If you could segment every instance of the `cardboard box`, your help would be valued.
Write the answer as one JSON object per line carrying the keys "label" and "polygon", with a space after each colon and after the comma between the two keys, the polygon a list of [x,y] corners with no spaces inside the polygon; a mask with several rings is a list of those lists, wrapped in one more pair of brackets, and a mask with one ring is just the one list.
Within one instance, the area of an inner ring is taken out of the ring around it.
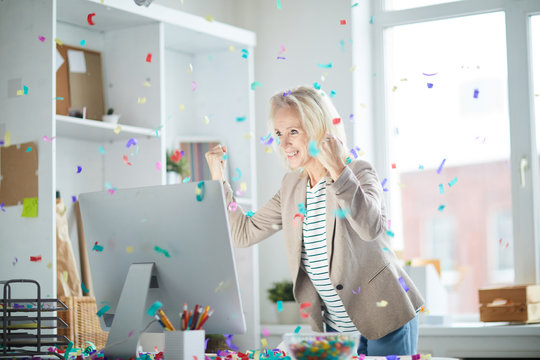
{"label": "cardboard box", "polygon": [[481,289],[479,291],[480,315],[480,320],[484,322],[507,322],[536,323],[540,322],[540,285],[519,285],[499,288]]}

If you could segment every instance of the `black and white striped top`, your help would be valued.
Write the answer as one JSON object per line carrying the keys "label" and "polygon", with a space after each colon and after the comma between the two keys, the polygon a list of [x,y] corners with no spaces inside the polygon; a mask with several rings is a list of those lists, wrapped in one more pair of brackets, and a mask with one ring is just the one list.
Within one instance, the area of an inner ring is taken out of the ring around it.
{"label": "black and white striped top", "polygon": [[329,277],[329,268],[326,237],[326,181],[324,178],[312,188],[310,188],[309,178],[306,193],[306,212],[303,224],[303,237],[301,261],[304,266],[307,273],[319,294],[325,306],[324,321],[327,325],[340,332],[356,332],[358,331],[349,317],[339,296],[331,284]]}

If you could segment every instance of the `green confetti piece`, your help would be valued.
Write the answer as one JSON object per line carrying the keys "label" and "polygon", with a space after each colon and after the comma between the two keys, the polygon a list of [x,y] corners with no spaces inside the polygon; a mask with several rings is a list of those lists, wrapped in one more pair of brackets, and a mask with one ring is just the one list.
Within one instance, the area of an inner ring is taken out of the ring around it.
{"label": "green confetti piece", "polygon": [[277,9],[281,10],[282,8],[281,4],[281,0],[277,0],[276,3]]}
{"label": "green confetti piece", "polygon": [[277,301],[277,308],[278,312],[284,311],[283,310],[283,303],[280,299],[280,301]]}
{"label": "green confetti piece", "polygon": [[439,190],[440,194],[444,194],[444,189],[443,184],[439,184],[438,187],[439,185]]}
{"label": "green confetti piece", "polygon": [[332,68],[333,66],[332,62],[331,62],[327,64],[320,64],[320,63],[317,65],[321,68]]}
{"label": "green confetti piece", "polygon": [[89,291],[86,287],[83,282],[81,282],[81,286],[83,293],[87,294],[88,292],[89,294]]}
{"label": "green confetti piece", "polygon": [[155,246],[154,249],[157,253],[162,253],[165,257],[169,258],[171,257],[169,253],[164,249],[161,248],[157,246]]}
{"label": "green confetti piece", "polygon": [[456,177],[448,183],[449,187],[451,187],[456,184],[457,180],[457,177]]}
{"label": "green confetti piece", "polygon": [[444,210],[445,206],[446,205],[440,205],[438,208],[439,212],[440,211]]}
{"label": "green confetti piece", "polygon": [[393,231],[389,230],[386,231],[388,232],[386,232],[388,236],[393,237],[395,236],[393,235],[395,235]]}
{"label": "green confetti piece", "polygon": [[258,87],[262,86],[262,83],[258,81],[253,81],[255,82],[251,83],[251,90],[255,90]]}
{"label": "green confetti piece", "polygon": [[299,333],[301,329],[301,326],[297,326],[295,330],[294,331],[295,333]]}
{"label": "green confetti piece", "polygon": [[100,317],[104,314],[109,310],[110,310],[111,307],[109,305],[105,305],[96,313],[98,317]]}

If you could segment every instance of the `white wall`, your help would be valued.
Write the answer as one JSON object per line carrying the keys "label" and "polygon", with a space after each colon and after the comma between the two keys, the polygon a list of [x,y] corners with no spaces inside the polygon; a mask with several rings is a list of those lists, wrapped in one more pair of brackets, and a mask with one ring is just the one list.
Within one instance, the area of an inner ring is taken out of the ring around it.
{"label": "white wall", "polygon": [[[257,45],[255,49],[255,80],[263,84],[255,90],[256,124],[256,138],[267,135],[268,99],[276,92],[300,85],[310,85],[317,81],[328,94],[332,89],[337,93],[333,100],[346,126],[349,146],[353,145],[353,127],[348,117],[353,111],[352,61],[351,42],[351,5],[350,1],[308,0],[282,1],[282,9],[278,10],[275,1],[239,0],[218,1],[214,0],[184,0],[183,6],[179,0],[155,0],[159,4],[169,6],[201,16],[212,15],[218,21],[255,31],[257,35]],[[290,277],[285,255],[282,235],[280,233],[263,242],[259,249],[261,314],[261,324],[276,323],[276,311],[273,304],[268,301],[266,289],[274,282]],[[259,206],[263,205],[278,189],[285,170],[275,153],[267,154],[262,144],[258,143],[256,150]],[[332,69],[319,68],[318,64],[327,64],[333,62]],[[277,56],[285,56],[288,60],[276,60]],[[342,19],[347,20],[347,25],[339,25]],[[280,55],[282,44],[287,49]],[[344,47],[340,46],[340,40],[344,40]],[[320,79],[326,72],[325,81]]]}

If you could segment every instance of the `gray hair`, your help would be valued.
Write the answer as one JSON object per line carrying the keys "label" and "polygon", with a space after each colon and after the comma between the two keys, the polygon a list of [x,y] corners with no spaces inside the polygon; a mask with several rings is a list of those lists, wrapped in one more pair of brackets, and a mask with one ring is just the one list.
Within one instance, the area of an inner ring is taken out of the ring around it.
{"label": "gray hair", "polygon": [[[321,90],[317,90],[310,86],[300,86],[289,91],[277,93],[270,98],[270,103],[269,128],[271,134],[275,135],[275,124],[274,119],[276,114],[280,109],[285,108],[291,109],[299,115],[302,126],[311,141],[315,141],[317,145],[328,133],[336,136],[343,144],[343,151],[341,155],[345,160],[348,151],[347,149],[345,132],[342,120],[335,124],[333,123],[333,119],[340,118],[339,114],[328,96]],[[288,165],[287,158],[283,151],[275,140],[274,148],[286,165]]]}

